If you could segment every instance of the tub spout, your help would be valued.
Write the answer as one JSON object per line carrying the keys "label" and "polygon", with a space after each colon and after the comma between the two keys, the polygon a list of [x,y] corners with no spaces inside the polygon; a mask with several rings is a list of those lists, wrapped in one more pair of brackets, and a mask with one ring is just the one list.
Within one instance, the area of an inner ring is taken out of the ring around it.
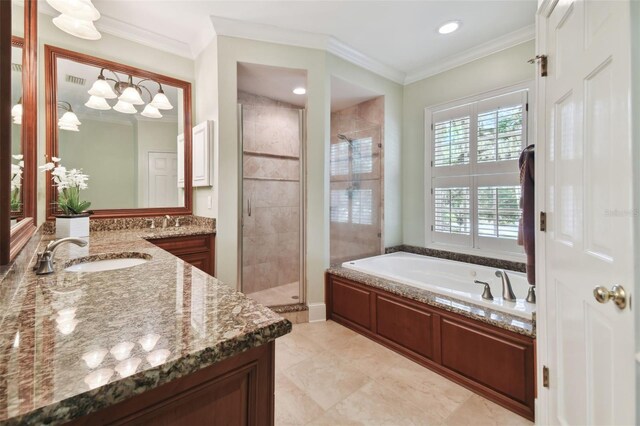
{"label": "tub spout", "polygon": [[516,297],[512,289],[511,285],[510,280],[506,272],[506,271],[500,269],[495,272],[495,276],[502,278],[502,296],[504,300],[512,301],[516,301]]}

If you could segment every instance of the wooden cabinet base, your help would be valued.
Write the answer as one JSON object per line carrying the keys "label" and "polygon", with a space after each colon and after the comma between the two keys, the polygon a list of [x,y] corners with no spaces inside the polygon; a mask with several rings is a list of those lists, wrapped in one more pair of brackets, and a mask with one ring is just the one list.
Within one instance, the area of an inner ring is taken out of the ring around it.
{"label": "wooden cabinet base", "polygon": [[327,317],[360,333],[528,419],[534,420],[535,379],[534,354],[534,339],[422,303],[397,296],[388,292],[327,273],[326,278],[325,297],[327,308]]}
{"label": "wooden cabinet base", "polygon": [[215,276],[215,235],[200,235],[177,237],[149,240],[149,241],[195,267],[207,273],[212,276]]}
{"label": "wooden cabinet base", "polygon": [[89,415],[75,420],[71,424],[82,425],[126,424],[145,425],[274,425],[274,359],[275,342],[270,342],[187,376],[176,380]]}

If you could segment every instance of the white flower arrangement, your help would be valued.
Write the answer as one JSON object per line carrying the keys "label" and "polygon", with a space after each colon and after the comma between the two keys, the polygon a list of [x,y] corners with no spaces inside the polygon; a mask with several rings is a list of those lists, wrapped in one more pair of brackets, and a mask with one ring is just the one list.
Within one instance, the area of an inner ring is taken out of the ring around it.
{"label": "white flower arrangement", "polygon": [[54,185],[56,186],[58,193],[58,205],[65,215],[73,216],[83,214],[87,211],[91,204],[89,201],[80,201],[80,191],[88,188],[88,183],[89,176],[83,173],[81,169],[73,169],[69,170],[60,164],[62,158],[52,157],[52,161],[40,167],[43,172],[50,171]]}
{"label": "white flower arrangement", "polygon": [[10,185],[11,191],[10,206],[10,210],[14,212],[20,211],[21,205],[21,191],[23,170],[24,166],[23,155],[11,155],[14,159],[19,160],[17,164],[11,163],[11,181]]}

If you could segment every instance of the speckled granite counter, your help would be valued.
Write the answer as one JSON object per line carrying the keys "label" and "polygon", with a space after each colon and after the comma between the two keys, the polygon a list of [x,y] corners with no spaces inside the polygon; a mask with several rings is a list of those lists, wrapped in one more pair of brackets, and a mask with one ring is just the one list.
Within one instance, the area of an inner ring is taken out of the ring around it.
{"label": "speckled granite counter", "polygon": [[535,338],[535,317],[532,321],[471,303],[401,283],[352,270],[339,266],[335,266],[326,270],[331,274],[362,283],[404,297],[449,311],[520,334]]}
{"label": "speckled granite counter", "polygon": [[[14,263],[7,275],[6,289],[0,302],[3,311],[0,320],[0,424],[58,424],[108,406],[273,340],[291,331],[290,322],[144,239],[212,233],[214,228],[194,224],[178,228],[156,229],[137,229],[93,232],[86,247],[62,245],[56,254],[56,274],[37,277],[30,268],[36,245],[41,249],[55,237],[39,233],[25,250]],[[143,253],[152,256],[146,264],[124,269],[92,273],[65,272],[63,268],[69,259],[90,255],[128,251]]]}

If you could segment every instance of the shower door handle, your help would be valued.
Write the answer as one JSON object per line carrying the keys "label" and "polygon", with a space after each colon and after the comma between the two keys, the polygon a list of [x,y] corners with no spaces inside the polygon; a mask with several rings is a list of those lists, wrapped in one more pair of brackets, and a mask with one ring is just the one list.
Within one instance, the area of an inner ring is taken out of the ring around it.
{"label": "shower door handle", "polygon": [[248,205],[247,212],[248,210],[248,215],[250,218],[251,214],[251,200],[249,199],[247,201]]}

